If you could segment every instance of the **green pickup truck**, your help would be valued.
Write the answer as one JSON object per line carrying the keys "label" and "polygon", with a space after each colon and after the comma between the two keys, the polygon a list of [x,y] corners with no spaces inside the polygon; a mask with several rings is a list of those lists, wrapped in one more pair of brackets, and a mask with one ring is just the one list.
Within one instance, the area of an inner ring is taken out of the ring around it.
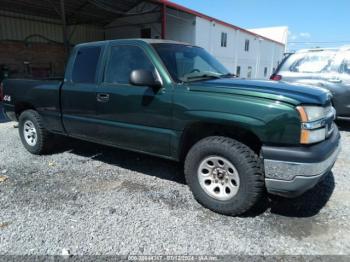
{"label": "green pickup truck", "polygon": [[201,47],[171,41],[135,39],[97,42],[77,45],[74,49],[67,65],[64,79],[50,80],[5,80],[1,89],[5,112],[10,119],[19,122],[19,134],[25,149],[34,154],[42,154],[49,151],[55,135],[63,135],[183,162],[186,180],[196,199],[204,206],[216,212],[228,215],[239,215],[251,209],[267,192],[288,197],[298,196],[314,186],[329,173],[340,151],[340,137],[338,129],[334,123],[335,111],[332,106],[330,93],[326,90],[300,85],[291,85],[280,82],[243,80],[235,78],[227,69]]}

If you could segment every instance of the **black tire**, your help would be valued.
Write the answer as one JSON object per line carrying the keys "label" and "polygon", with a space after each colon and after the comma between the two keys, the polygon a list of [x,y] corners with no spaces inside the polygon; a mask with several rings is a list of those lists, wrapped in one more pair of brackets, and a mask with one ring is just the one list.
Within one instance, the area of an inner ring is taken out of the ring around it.
{"label": "black tire", "polygon": [[[193,146],[188,153],[185,160],[185,174],[186,180],[196,200],[205,207],[215,212],[226,215],[234,216],[243,214],[250,210],[253,206],[265,197],[264,173],[261,159],[247,146],[233,139],[225,137],[214,136],[202,139]],[[239,185],[237,193],[231,198],[227,200],[219,200],[212,197],[200,186],[199,176],[197,172],[203,160],[212,156],[218,156],[227,159],[234,166],[238,173],[239,179]]]}
{"label": "black tire", "polygon": [[[23,145],[30,153],[34,154],[39,155],[47,153],[50,149],[52,144],[52,136],[43,126],[42,119],[40,115],[34,110],[27,110],[22,112],[19,118],[19,123],[18,128],[20,137]],[[29,121],[33,124],[36,131],[36,140],[35,144],[29,144],[25,138],[24,124]]]}

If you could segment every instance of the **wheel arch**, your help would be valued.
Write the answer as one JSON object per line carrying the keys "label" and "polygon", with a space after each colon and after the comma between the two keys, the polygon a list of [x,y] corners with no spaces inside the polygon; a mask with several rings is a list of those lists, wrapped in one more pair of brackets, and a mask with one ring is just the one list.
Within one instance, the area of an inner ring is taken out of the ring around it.
{"label": "wheel arch", "polygon": [[236,123],[232,123],[228,124],[226,123],[204,122],[195,122],[186,126],[182,134],[180,141],[179,159],[182,161],[185,159],[186,155],[192,146],[202,139],[206,137],[213,136],[225,136],[236,140],[246,145],[254,151],[259,156],[262,145],[262,142],[258,135],[250,128],[245,125],[240,125]]}
{"label": "wheel arch", "polygon": [[15,105],[15,114],[18,121],[19,117],[21,114],[22,113],[27,110],[34,110],[36,111],[35,107],[30,103],[28,102],[16,102]]}

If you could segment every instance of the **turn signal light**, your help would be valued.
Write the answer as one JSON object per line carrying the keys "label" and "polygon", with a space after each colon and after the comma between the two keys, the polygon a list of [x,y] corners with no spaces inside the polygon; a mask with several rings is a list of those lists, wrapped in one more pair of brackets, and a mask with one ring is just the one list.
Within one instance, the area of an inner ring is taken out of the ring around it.
{"label": "turn signal light", "polygon": [[300,106],[296,107],[296,108],[299,113],[301,120],[301,122],[308,122],[308,118],[307,113],[306,113],[304,108],[301,106]]}
{"label": "turn signal light", "polygon": [[309,144],[310,132],[311,131],[302,129],[301,131],[300,142],[302,144]]}

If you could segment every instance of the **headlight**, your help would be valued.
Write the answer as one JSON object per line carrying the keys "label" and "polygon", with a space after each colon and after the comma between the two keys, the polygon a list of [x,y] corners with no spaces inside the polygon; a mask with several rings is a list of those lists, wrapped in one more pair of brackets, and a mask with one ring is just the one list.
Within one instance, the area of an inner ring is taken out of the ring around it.
{"label": "headlight", "polygon": [[325,140],[330,131],[326,127],[326,122],[325,120],[331,117],[334,118],[335,112],[332,106],[325,107],[315,106],[299,106],[296,108],[299,113],[301,121],[301,129],[300,144],[310,144],[319,142]]}
{"label": "headlight", "polygon": [[302,122],[311,122],[319,120],[325,118],[329,112],[330,111],[330,107],[310,106],[298,106],[297,109],[299,112]]}

